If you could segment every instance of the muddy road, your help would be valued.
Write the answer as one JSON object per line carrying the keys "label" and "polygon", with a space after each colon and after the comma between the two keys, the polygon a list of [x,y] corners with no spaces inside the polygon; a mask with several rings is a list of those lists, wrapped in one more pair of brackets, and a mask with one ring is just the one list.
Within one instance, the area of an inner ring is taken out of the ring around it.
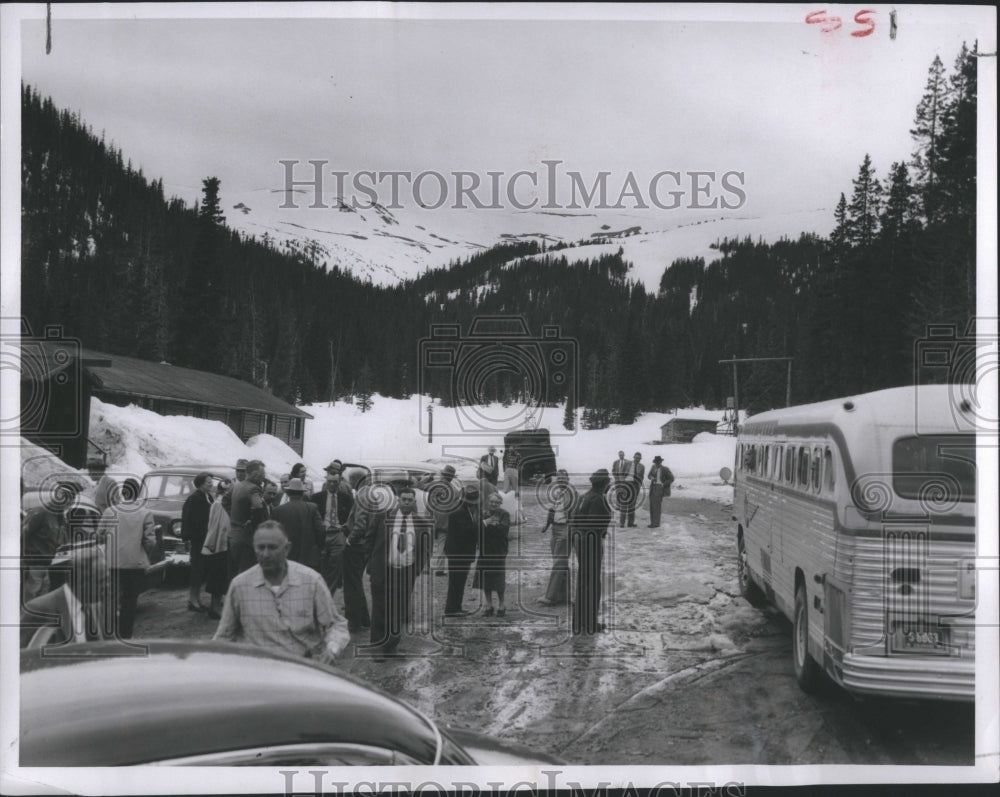
{"label": "muddy road", "polygon": [[[574,640],[568,633],[568,610],[537,605],[548,581],[549,537],[539,534],[545,513],[532,494],[523,495],[524,524],[514,527],[508,561],[506,617],[442,618],[446,578],[424,573],[416,583],[413,633],[403,639],[399,656],[378,662],[364,655],[367,632],[356,634],[339,662],[343,669],[376,684],[445,724],[471,728],[543,750],[578,764],[704,765],[711,764],[906,764],[971,765],[975,734],[973,706],[856,700],[829,683],[815,695],[806,695],[796,685],[791,664],[789,623],[772,609],[756,610],[738,596],[731,508],[707,499],[684,498],[682,489],[666,502],[663,528],[648,530],[648,513],[639,509],[636,528],[612,528],[606,543],[603,612],[609,630],[592,638]],[[186,609],[186,590],[177,578],[141,595],[136,637],[210,638],[216,623]],[[464,608],[478,609],[481,598],[469,585]]]}

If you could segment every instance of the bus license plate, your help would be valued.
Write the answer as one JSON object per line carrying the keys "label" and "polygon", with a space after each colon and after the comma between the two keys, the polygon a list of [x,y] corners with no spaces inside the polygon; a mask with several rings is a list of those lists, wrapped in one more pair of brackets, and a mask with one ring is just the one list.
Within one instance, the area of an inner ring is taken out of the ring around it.
{"label": "bus license plate", "polygon": [[890,637],[890,651],[898,653],[928,653],[949,654],[950,633],[947,627],[908,626],[904,624],[897,627]]}

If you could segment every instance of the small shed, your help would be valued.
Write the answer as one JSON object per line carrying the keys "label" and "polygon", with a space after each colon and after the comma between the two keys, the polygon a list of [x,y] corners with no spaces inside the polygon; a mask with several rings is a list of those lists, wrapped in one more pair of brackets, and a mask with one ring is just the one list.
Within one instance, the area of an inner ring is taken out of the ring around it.
{"label": "small shed", "polygon": [[719,421],[708,419],[696,419],[675,417],[661,426],[661,443],[690,443],[696,435],[702,432],[716,433]]}

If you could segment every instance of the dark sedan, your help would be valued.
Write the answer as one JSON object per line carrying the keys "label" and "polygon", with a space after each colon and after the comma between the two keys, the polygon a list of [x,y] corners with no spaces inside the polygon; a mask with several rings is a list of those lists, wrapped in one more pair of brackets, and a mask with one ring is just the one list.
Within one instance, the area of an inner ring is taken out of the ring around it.
{"label": "dark sedan", "polygon": [[278,766],[558,764],[558,760],[469,731],[441,728],[416,710],[351,676],[306,660],[241,644],[130,640],[68,646],[21,653],[20,766],[112,766],[145,764],[217,766],[250,765]]}

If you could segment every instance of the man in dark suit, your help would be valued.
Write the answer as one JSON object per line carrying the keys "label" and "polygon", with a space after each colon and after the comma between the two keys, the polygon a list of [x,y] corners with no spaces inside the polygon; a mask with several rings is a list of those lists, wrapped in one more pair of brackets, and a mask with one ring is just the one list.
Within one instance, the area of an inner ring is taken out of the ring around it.
{"label": "man in dark suit", "polygon": [[371,553],[368,547],[380,518],[397,501],[387,484],[374,484],[370,475],[359,484],[351,513],[348,519],[346,545],[342,557],[342,570],[344,607],[349,629],[352,633],[371,627],[372,622],[364,589],[363,578]]}
{"label": "man in dark suit", "polygon": [[645,474],[645,467],[641,462],[641,453],[636,452],[631,462],[627,463],[621,480],[627,485],[628,489],[621,501],[620,523],[621,527],[636,527],[635,520],[635,509],[642,491],[642,486]]}
{"label": "man in dark suit", "polygon": [[74,550],[65,562],[59,562],[59,568],[67,567],[66,578],[62,585],[23,604],[20,620],[20,648],[32,648],[97,640],[105,638],[103,602],[106,597],[108,578],[107,562],[101,547],[91,546]]}
{"label": "man in dark suit", "polygon": [[193,480],[195,491],[190,494],[183,504],[181,518],[181,537],[190,543],[190,573],[188,607],[189,611],[204,612],[206,607],[201,603],[201,587],[205,580],[205,564],[202,550],[208,531],[209,514],[214,498],[214,485],[210,472],[200,472]]}
{"label": "man in dark suit", "polygon": [[364,543],[368,554],[372,601],[372,614],[371,643],[383,654],[393,654],[399,644],[403,629],[410,616],[412,590],[417,575],[425,569],[430,556],[433,532],[433,520],[416,513],[416,493],[412,487],[404,486],[398,491],[397,506],[385,512],[376,512]]}
{"label": "man in dark suit", "polygon": [[467,485],[463,492],[463,504],[449,514],[447,536],[444,548],[444,552],[448,562],[448,586],[444,616],[462,616],[470,614],[462,609],[462,602],[470,568],[474,560],[481,535],[480,493],[475,485]]}
{"label": "man in dark suit", "polygon": [[321,567],[321,551],[325,541],[326,529],[316,504],[311,501],[304,500],[305,486],[300,478],[292,478],[286,485],[285,492],[289,500],[273,510],[272,519],[280,523],[284,529],[290,543],[288,558],[319,572]]}
{"label": "man in dark suit", "polygon": [[570,521],[570,541],[577,559],[576,600],[573,606],[572,619],[572,631],[574,635],[593,634],[604,630],[604,625],[598,622],[601,597],[601,583],[604,540],[612,513],[605,494],[611,480],[607,470],[601,468],[590,477],[591,488],[582,497],[572,513]]}
{"label": "man in dark suit", "polygon": [[342,559],[346,544],[345,531],[354,501],[350,488],[341,481],[341,464],[337,459],[327,465],[325,489],[312,495],[310,500],[317,506],[325,528],[325,540],[320,570],[332,595],[343,584]]}
{"label": "man in dark suit", "polygon": [[486,480],[494,487],[498,485],[499,467],[499,462],[496,453],[496,446],[490,446],[487,454],[482,457],[479,464],[479,478]]}

